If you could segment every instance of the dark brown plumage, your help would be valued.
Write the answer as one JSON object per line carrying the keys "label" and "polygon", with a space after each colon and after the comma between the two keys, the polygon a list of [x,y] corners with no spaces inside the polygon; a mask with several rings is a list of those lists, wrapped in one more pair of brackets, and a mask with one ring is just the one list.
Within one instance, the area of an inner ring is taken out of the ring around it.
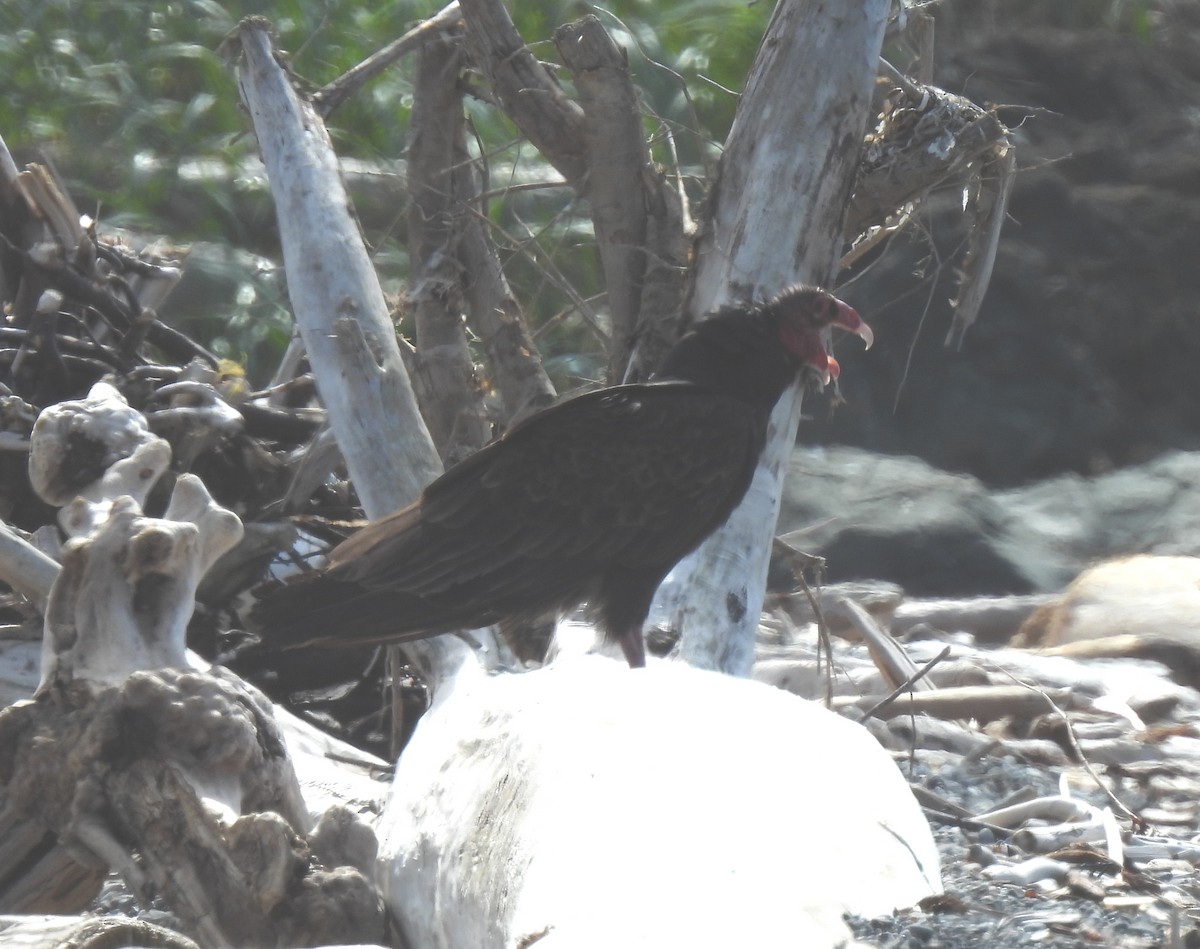
{"label": "dark brown plumage", "polygon": [[802,365],[812,365],[825,383],[839,371],[821,341],[827,326],[838,325],[871,341],[870,332],[854,310],[822,290],[800,286],[762,305],[724,311],[701,322],[672,349],[654,382],[592,391],[536,413],[429,485],[417,503],[362,529],[331,552],[326,568],[286,584],[258,604],[254,614],[267,646],[336,646],[409,640],[454,629],[482,627],[509,618],[534,617],[586,602],[608,638],[620,643],[631,666],[644,665],[642,626],[657,587],[673,566],[723,523],[745,493],[764,444],[768,415]]}

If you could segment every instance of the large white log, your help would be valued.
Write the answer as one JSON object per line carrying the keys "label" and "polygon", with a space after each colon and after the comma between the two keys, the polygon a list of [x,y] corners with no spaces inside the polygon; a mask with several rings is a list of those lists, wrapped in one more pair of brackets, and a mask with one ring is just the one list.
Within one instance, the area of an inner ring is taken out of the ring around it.
{"label": "large white log", "polygon": [[576,656],[523,676],[462,677],[423,719],[400,761],[381,829],[380,885],[411,946],[485,949],[528,945],[541,932],[539,946],[833,947],[850,938],[841,913],[881,914],[940,891],[938,857],[927,825],[894,762],[863,728],[814,704],[766,686],[663,661],[632,672],[621,662],[597,656]]}

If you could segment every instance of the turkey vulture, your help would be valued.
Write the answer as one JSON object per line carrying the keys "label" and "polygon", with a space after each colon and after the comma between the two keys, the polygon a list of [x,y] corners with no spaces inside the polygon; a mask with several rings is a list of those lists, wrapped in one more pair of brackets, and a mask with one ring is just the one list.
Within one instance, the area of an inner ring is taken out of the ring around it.
{"label": "turkey vulture", "polygon": [[504,619],[531,619],[586,602],[608,639],[619,642],[631,667],[645,665],[642,627],[658,585],[675,564],[722,524],[746,492],[764,444],[768,415],[803,366],[812,366],[824,384],[839,373],[822,340],[828,326],[840,326],[871,343],[873,334],[854,309],[823,290],[801,285],[767,302],[724,310],[700,322],[673,347],[654,381],[594,390],[537,412],[430,484],[415,504],[363,528],[330,552],[326,567],[278,587],[257,604],[252,617],[268,649],[304,645],[343,646],[411,640],[450,630],[487,626]]}

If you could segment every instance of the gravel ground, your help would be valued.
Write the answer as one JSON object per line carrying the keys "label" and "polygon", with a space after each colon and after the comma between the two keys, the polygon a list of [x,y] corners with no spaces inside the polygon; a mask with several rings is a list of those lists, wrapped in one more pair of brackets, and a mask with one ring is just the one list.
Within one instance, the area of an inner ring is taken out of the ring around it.
{"label": "gravel ground", "polygon": [[[1128,872],[1122,873],[1115,867],[1089,868],[1081,847],[1073,856],[1067,876],[1060,876],[1044,857],[1032,857],[987,829],[970,829],[934,822],[935,836],[943,863],[944,897],[926,901],[924,906],[873,919],[848,918],[853,932],[862,943],[887,949],[929,949],[1045,947],[1065,949],[1180,947],[1186,949],[1200,948],[1200,929],[1196,929],[1196,871],[1190,862],[1160,858],[1142,863],[1127,862]],[[1019,762],[1008,756],[967,762],[943,751],[917,751],[908,765],[912,785],[932,790],[946,799],[969,803],[970,811],[984,812],[1015,798],[1058,795],[1060,778],[1050,770]],[[1009,864],[1036,877],[1027,883],[1008,882],[988,876]],[[1108,803],[1101,792],[1074,791],[1098,807]]]}

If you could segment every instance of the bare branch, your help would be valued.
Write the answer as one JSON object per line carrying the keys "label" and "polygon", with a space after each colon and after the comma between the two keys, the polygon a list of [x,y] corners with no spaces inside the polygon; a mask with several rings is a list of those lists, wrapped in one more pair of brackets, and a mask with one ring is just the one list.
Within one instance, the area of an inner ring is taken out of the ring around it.
{"label": "bare branch", "polygon": [[466,211],[456,196],[462,179],[472,176],[471,165],[457,161],[465,153],[462,96],[457,83],[464,56],[460,41],[446,38],[429,43],[418,55],[409,154],[410,207],[408,228],[411,266],[408,301],[415,311],[417,335],[416,364],[424,379],[422,411],[444,461],[449,464],[466,457],[487,442],[490,432],[462,319],[460,242]]}
{"label": "bare branch", "polygon": [[245,20],[239,30],[242,58],[237,73],[266,163],[276,207],[291,300],[302,335],[354,483],[369,515],[380,517],[416,499],[441,468],[399,354],[394,331],[378,281],[351,216],[328,134],[313,107],[298,97],[274,57],[265,20]]}
{"label": "bare branch", "polygon": [[544,66],[536,59],[522,40],[501,0],[460,0],[469,43],[476,66],[484,73],[507,113],[543,156],[578,190],[583,189],[588,168],[585,145],[584,114],[578,105],[571,101]]}
{"label": "bare branch", "polygon": [[463,20],[457,0],[453,0],[445,7],[340,76],[314,94],[313,103],[323,118],[327,119],[344,101],[355,93],[365,84],[379,75],[406,54],[432,40],[455,30]]}
{"label": "bare branch", "polygon": [[640,309],[641,285],[646,263],[644,247],[647,225],[645,184],[654,180],[642,173],[649,165],[649,156],[638,108],[638,99],[631,80],[625,53],[615,44],[596,16],[590,15],[555,30],[554,41],[574,79],[585,115],[584,134],[588,152],[588,171],[585,194],[590,204],[595,235],[605,275],[612,328],[609,361],[609,381],[620,381],[630,355]]}
{"label": "bare branch", "polygon": [[974,219],[970,228],[967,253],[959,269],[959,293],[953,304],[955,309],[953,322],[946,339],[946,346],[960,347],[964,335],[976,319],[990,281],[1016,169],[1016,153],[1014,149],[998,146],[983,163],[978,173],[978,190],[972,205]]}

